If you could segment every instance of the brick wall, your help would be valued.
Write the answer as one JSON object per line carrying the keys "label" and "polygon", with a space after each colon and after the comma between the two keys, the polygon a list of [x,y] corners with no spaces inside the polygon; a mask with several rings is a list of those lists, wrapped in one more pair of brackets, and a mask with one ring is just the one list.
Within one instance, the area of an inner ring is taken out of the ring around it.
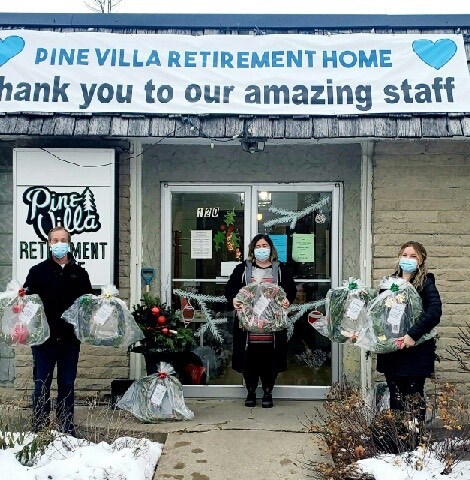
{"label": "brick wall", "polygon": [[433,140],[425,141],[377,141],[374,154],[373,207],[373,267],[374,285],[378,284],[379,279],[393,271],[399,247],[408,240],[416,240],[424,245],[428,254],[428,269],[436,275],[436,281],[443,303],[443,315],[439,327],[438,354],[442,361],[436,364],[437,379],[458,383],[462,391],[468,394],[470,390],[470,375],[461,371],[455,361],[448,360],[447,347],[457,342],[459,328],[470,324],[470,142]]}

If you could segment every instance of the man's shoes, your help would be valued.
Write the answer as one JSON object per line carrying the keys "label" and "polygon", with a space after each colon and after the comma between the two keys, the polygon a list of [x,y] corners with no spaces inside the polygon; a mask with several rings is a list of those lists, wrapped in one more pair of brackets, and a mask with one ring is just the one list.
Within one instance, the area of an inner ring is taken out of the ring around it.
{"label": "man's shoes", "polygon": [[256,390],[248,390],[248,393],[245,402],[245,406],[248,407],[255,407],[256,405]]}
{"label": "man's shoes", "polygon": [[262,399],[262,408],[272,408],[273,406],[272,392],[264,391],[264,393]]}

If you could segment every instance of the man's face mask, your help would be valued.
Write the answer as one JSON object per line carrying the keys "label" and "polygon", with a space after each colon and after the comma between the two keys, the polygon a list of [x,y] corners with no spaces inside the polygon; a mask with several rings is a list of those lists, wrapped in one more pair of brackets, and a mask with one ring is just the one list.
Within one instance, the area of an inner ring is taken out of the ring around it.
{"label": "man's face mask", "polygon": [[56,243],[51,245],[51,252],[53,256],[59,259],[61,259],[65,257],[69,250],[69,246],[68,243],[60,242]]}

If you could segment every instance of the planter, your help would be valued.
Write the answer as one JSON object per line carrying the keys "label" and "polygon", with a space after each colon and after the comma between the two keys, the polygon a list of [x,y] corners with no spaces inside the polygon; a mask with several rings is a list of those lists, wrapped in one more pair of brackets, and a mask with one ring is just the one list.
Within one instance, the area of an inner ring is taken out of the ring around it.
{"label": "planter", "polygon": [[146,364],[146,371],[147,375],[157,374],[160,362],[165,362],[173,366],[177,376],[183,385],[204,385],[206,382],[206,375],[204,365],[200,358],[194,353],[190,351],[176,352],[165,352],[141,352],[144,356]]}

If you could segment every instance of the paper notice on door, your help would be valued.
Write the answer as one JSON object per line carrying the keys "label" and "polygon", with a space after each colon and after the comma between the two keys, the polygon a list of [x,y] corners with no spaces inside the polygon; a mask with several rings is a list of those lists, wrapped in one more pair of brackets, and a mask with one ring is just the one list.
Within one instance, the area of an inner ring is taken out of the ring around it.
{"label": "paper notice on door", "polygon": [[287,262],[287,235],[285,234],[269,234],[269,236],[273,242],[273,244],[277,251],[279,261],[283,262]]}
{"label": "paper notice on door", "polygon": [[293,233],[292,259],[297,262],[314,262],[314,234],[301,234]]}
{"label": "paper notice on door", "polygon": [[191,259],[212,259],[212,230],[191,230]]}
{"label": "paper notice on door", "polygon": [[235,268],[240,262],[221,262],[221,276],[224,277],[229,277],[232,273]]}

